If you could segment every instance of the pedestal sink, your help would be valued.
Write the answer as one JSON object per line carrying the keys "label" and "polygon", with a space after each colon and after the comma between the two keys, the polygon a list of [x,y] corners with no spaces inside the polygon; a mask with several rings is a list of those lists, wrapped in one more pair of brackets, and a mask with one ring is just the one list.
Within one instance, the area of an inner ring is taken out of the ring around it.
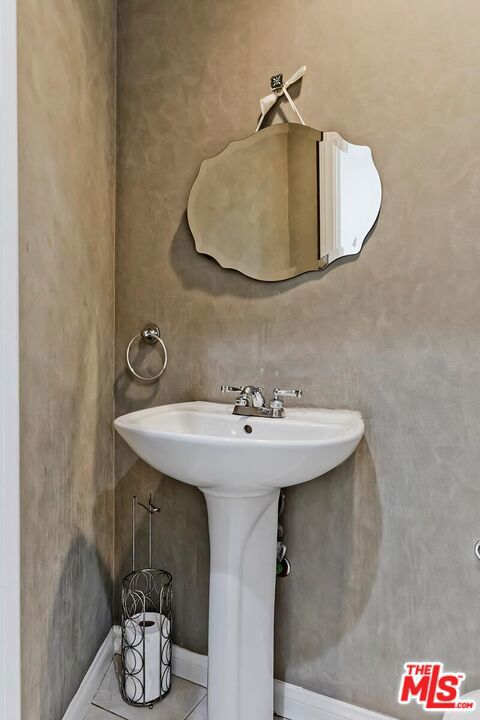
{"label": "pedestal sink", "polygon": [[339,465],[354,451],[364,432],[364,425],[360,413],[347,410],[287,409],[286,418],[272,419],[232,415],[232,405],[203,402],[193,402],[156,407],[128,414],[114,420],[116,429],[133,450],[151,466],[172,477],[200,488],[205,495],[208,513],[211,551],[209,623],[208,720],[271,720],[273,713],[273,630],[276,551],[277,508],[279,489],[313,479]]}

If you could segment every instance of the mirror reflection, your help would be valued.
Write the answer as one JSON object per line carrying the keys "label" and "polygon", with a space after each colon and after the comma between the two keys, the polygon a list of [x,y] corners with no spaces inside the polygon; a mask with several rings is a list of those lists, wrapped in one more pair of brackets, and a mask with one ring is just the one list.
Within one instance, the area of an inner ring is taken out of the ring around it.
{"label": "mirror reflection", "polygon": [[300,124],[287,123],[270,126],[244,139],[230,143],[220,154],[203,162],[190,194],[188,205],[188,218],[198,252],[213,256],[224,268],[232,268],[259,280],[272,281],[286,279],[308,271],[323,269],[336,259],[359,252],[378,215],[381,201],[380,179],[369,147],[353,145],[334,132],[322,132]]}

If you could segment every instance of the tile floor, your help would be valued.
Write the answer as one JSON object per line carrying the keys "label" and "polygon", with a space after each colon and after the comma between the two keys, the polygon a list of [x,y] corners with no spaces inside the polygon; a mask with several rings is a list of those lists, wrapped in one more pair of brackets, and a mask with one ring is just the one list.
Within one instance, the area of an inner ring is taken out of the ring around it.
{"label": "tile floor", "polygon": [[[147,714],[145,709],[132,707],[123,701],[120,694],[117,676],[117,661],[113,659],[92,701],[84,716],[84,720],[116,720],[120,718],[124,720],[188,720],[207,720],[207,712],[206,689],[181,678],[173,677],[172,682],[172,688],[169,694],[162,702],[155,705]],[[276,716],[276,720],[283,720]]]}

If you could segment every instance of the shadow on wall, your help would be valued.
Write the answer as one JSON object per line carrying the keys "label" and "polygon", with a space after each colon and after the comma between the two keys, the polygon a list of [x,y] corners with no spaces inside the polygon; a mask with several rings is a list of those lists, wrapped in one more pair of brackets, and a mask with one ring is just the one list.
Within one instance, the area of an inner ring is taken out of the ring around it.
{"label": "shadow on wall", "polygon": [[112,625],[112,568],[107,566],[112,555],[113,511],[113,492],[111,456],[111,432],[105,424],[111,419],[101,369],[104,359],[98,349],[103,347],[101,333],[98,329],[89,335],[76,359],[77,365],[72,374],[76,379],[75,385],[68,389],[68,402],[76,401],[76,432],[69,437],[67,471],[63,479],[62,490],[50,503],[50,532],[56,534],[57,545],[50,538],[52,567],[59,568],[55,575],[58,579],[56,587],[37,588],[50,609],[47,627],[34,631],[45,638],[46,656],[40,675],[41,691],[40,707],[42,718],[56,719],[62,717]]}
{"label": "shadow on wall", "polygon": [[[212,297],[227,296],[233,296],[241,298],[270,298],[286,292],[299,286],[326,276],[334,269],[347,263],[355,263],[359,258],[361,253],[340,258],[321,271],[316,270],[308,272],[290,279],[272,282],[260,281],[242,274],[237,270],[224,268],[212,257],[197,252],[194,240],[188,224],[187,212],[185,212],[173,239],[170,251],[170,259],[172,267],[181,281],[184,290],[199,290]],[[378,217],[362,244],[362,250],[376,230]]]}
{"label": "shadow on wall", "polygon": [[[63,569],[56,589],[48,630],[47,657],[43,667],[42,694],[42,718],[62,718],[71,700],[93,660],[111,625],[111,611],[112,581],[110,572],[96,546],[88,540],[78,530],[71,543],[70,548],[63,563]],[[76,589],[72,595],[72,588]]]}
{"label": "shadow on wall", "polygon": [[[159,387],[158,382],[144,383],[139,383],[134,381],[125,367],[119,371],[114,382],[114,395],[116,403],[116,407],[115,418],[119,415],[124,414],[148,407],[152,405],[153,400],[157,398]],[[142,366],[138,366],[135,358],[135,367],[138,372],[145,373],[145,375],[152,374],[151,369],[144,370]],[[141,349],[143,355],[151,354],[151,347],[147,346]],[[155,368],[154,372],[159,370]]]}
{"label": "shadow on wall", "polygon": [[[355,625],[366,607],[376,578],[382,532],[381,508],[374,466],[365,437],[352,457],[336,469],[314,481],[287,490],[284,524],[287,553],[292,565],[291,576],[277,581],[276,608],[275,677],[308,688],[307,678],[311,678],[317,692],[319,677],[322,681],[321,658],[343,638]],[[328,694],[333,681],[330,676],[324,683],[323,691]],[[305,555],[304,548],[316,548],[314,554]],[[292,647],[300,654],[292,658]]]}

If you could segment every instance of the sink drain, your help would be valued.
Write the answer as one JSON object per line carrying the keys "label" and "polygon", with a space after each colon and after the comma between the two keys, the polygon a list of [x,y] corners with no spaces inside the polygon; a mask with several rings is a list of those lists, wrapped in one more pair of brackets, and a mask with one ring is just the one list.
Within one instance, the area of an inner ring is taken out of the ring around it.
{"label": "sink drain", "polygon": [[243,429],[247,434],[251,434],[253,430],[251,426],[251,425],[246,424]]}

